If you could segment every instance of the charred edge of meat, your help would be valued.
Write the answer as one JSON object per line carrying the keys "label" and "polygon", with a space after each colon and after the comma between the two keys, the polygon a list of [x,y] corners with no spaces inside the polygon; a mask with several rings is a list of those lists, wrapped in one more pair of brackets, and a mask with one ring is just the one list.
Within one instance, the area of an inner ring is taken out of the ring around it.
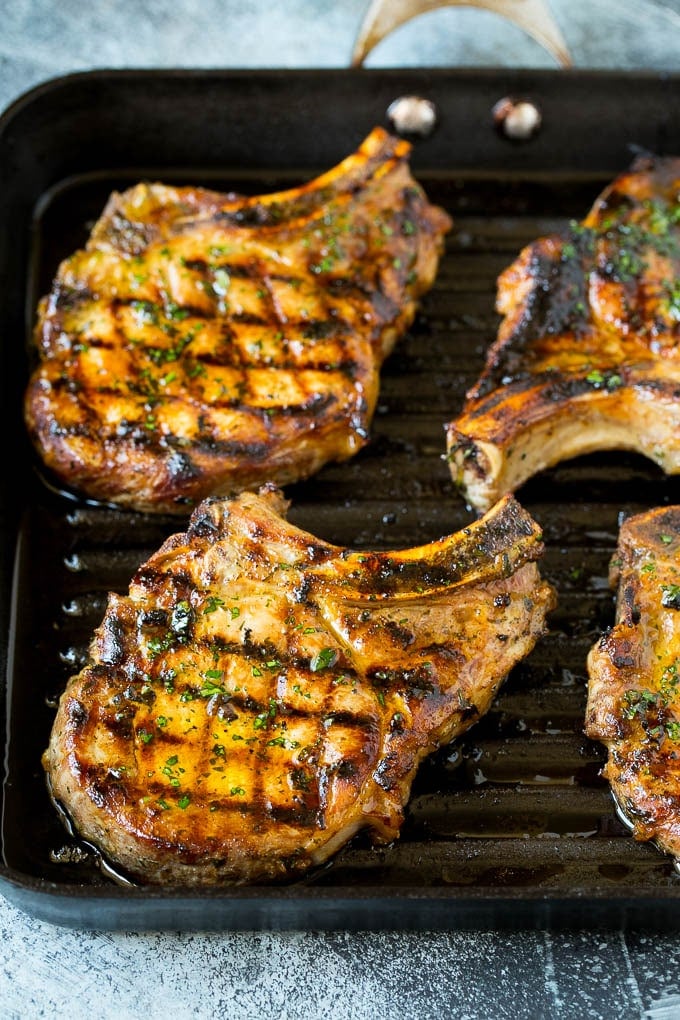
{"label": "charred edge of meat", "polygon": [[480,569],[486,576],[507,577],[525,562],[539,558],[543,550],[540,532],[531,518],[513,498],[507,497],[484,517],[460,532],[459,541],[448,545],[445,540],[422,549],[422,558],[408,559],[385,552],[373,552],[362,554],[347,552],[342,556],[352,559],[350,578],[352,592],[358,595],[371,594],[386,597],[403,592],[416,593],[450,587],[454,583],[468,581]]}
{"label": "charred edge of meat", "polygon": [[[598,396],[600,413],[604,409],[606,398],[613,397],[612,406],[616,406],[622,389],[629,393],[638,393],[643,400],[646,395],[659,396],[671,401],[680,400],[680,384],[670,379],[643,375],[635,368],[623,366],[590,370],[581,374],[562,374],[558,372],[524,373],[512,380],[506,380],[501,388],[497,388],[473,404],[458,419],[448,424],[452,434],[458,436],[455,447],[449,447],[449,458],[460,451],[464,460],[474,457],[476,438],[461,431],[477,419],[498,418],[497,432],[502,435],[509,434],[512,418],[516,418],[518,426],[529,425],[531,421],[549,417],[553,414],[562,414],[562,405],[580,397]],[[517,399],[526,394],[527,400],[521,401]],[[493,441],[493,432],[486,439]]]}

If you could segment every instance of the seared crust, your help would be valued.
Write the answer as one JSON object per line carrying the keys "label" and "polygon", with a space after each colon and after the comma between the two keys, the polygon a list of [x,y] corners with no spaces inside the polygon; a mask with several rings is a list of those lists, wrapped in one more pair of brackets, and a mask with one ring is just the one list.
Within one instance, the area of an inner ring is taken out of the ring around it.
{"label": "seared crust", "polygon": [[562,235],[547,236],[529,245],[499,278],[497,309],[504,317],[480,379],[468,393],[461,415],[447,425],[447,449],[452,475],[470,504],[484,511],[504,493],[516,491],[530,476],[567,458],[609,448],[642,452],[671,475],[680,469],[680,158],[641,158],[604,191],[585,220]]}
{"label": "seared crust", "polygon": [[426,546],[399,551],[359,553],[332,546],[285,522],[282,492],[271,487],[227,500],[208,500],[193,512],[187,532],[172,536],[136,573],[127,596],[112,595],[92,643],[90,663],[70,681],[60,701],[44,763],[52,790],[80,834],[140,882],[199,885],[292,877],[327,859],[360,829],[367,828],[375,842],[388,843],[398,836],[413,777],[422,758],[472,725],[487,710],[502,680],[544,632],[546,614],[554,604],[554,590],[540,578],[536,562],[544,554],[540,530],[511,496],[469,527]]}
{"label": "seared crust", "polygon": [[40,359],[25,396],[25,421],[38,454],[59,484],[89,498],[149,512],[186,513],[206,496],[232,494],[270,480],[282,485],[309,476],[328,461],[350,458],[366,443],[378,393],[380,365],[413,318],[418,298],[432,285],[450,218],[429,202],[408,169],[410,145],[376,127],[352,156],[322,176],[290,191],[246,198],[194,188],[144,183],[111,197],[86,246],[61,263],[50,293],[41,300],[34,339]]}
{"label": "seared crust", "polygon": [[603,771],[624,816],[631,822],[635,839],[655,841],[663,850],[680,859],[680,506],[653,509],[628,519],[621,528],[618,550],[611,567],[611,582],[618,587],[616,626],[592,648],[588,658],[589,686],[585,731],[590,738],[602,741],[608,747],[608,761]]}

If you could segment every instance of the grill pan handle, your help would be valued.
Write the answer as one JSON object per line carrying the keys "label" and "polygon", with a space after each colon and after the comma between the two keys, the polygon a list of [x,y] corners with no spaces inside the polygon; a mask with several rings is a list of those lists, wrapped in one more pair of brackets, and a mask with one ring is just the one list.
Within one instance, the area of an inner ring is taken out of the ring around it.
{"label": "grill pan handle", "polygon": [[465,6],[487,9],[513,22],[527,33],[555,58],[563,68],[572,67],[572,59],[561,31],[549,8],[546,0],[372,0],[360,27],[354,44],[351,61],[351,67],[361,67],[369,53],[394,30],[419,15],[445,6]]}

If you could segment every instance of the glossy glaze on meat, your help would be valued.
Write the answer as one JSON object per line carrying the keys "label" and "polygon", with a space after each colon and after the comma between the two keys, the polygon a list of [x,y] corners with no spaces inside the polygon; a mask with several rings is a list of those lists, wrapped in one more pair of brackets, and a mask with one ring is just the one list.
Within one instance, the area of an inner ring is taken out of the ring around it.
{"label": "glossy glaze on meat", "polygon": [[415,770],[426,755],[469,728],[488,709],[501,682],[542,635],[555,593],[540,577],[537,563],[544,551],[539,527],[511,496],[465,529],[425,546],[392,552],[355,552],[329,544],[288,524],[283,515],[287,507],[279,489],[264,487],[260,493],[204,502],[192,515],[187,532],[174,535],[136,572],[127,595],[113,595],[91,644],[91,662],[69,682],[61,698],[44,764],[53,792],[80,834],[139,882],[200,885],[293,877],[326,860],[362,828],[374,842],[386,844],[398,837]]}
{"label": "glossy glaze on meat", "polygon": [[270,480],[283,485],[309,476],[327,462],[352,457],[367,441],[378,392],[380,365],[413,319],[418,299],[433,283],[450,218],[430,203],[408,169],[411,146],[376,127],[352,156],[325,174],[291,191],[245,198],[196,188],[143,183],[111,198],[85,246],[61,263],[50,293],[40,301],[34,341],[40,359],[25,394],[25,420],[35,448],[56,483],[87,497],[143,511],[186,514],[208,495],[230,495]]}
{"label": "glossy glaze on meat", "polygon": [[452,475],[468,502],[481,512],[506,492],[515,492],[529,477],[569,457],[615,448],[643,453],[671,475],[680,471],[680,158],[641,158],[604,191],[583,223],[573,223],[564,234],[547,236],[529,245],[498,279],[497,310],[504,316],[481,378],[468,393],[461,414],[447,425],[447,449]]}
{"label": "glossy glaze on meat", "polygon": [[588,661],[589,689],[585,731],[590,738],[602,741],[608,748],[608,761],[603,771],[624,817],[630,822],[637,840],[652,840],[669,853],[680,859],[680,506],[660,507],[627,519],[621,528],[618,549],[611,567],[611,583],[618,588],[616,625],[591,650]]}

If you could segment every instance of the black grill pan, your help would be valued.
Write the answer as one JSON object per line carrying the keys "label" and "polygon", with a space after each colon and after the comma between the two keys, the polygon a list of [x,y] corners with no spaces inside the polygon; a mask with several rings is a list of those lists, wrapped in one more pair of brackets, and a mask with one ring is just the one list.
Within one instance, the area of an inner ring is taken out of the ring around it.
{"label": "black grill pan", "polygon": [[[25,95],[0,120],[0,275],[2,422],[8,458],[1,492],[4,767],[2,798],[0,893],[36,917],[82,929],[430,929],[628,926],[678,930],[680,877],[657,848],[635,842],[616,816],[608,788],[600,776],[604,749],[583,736],[587,651],[613,619],[614,603],[606,575],[622,517],[658,504],[680,502],[680,484],[642,458],[623,454],[594,455],[565,463],[529,482],[517,495],[544,528],[547,550],[542,570],[560,594],[547,636],[508,679],[490,712],[465,738],[435,754],[419,771],[399,842],[377,851],[361,835],[322,870],[293,885],[193,891],[185,888],[151,889],[120,884],[90,849],[69,836],[48,797],[40,763],[59,694],[69,675],[80,667],[109,590],[125,591],[134,569],[179,523],[81,504],[49,488],[40,476],[24,435],[20,404],[29,365],[27,349],[37,299],[48,287],[60,259],[82,244],[110,191],[145,178],[256,193],[300,183],[348,155],[376,123],[389,126],[386,109],[397,96],[414,93],[434,101],[439,115],[433,135],[415,142],[411,166],[432,200],[445,206],[455,219],[440,272],[411,329],[386,363],[371,443],[350,463],[328,466],[310,481],[289,488],[292,521],[330,541],[358,548],[403,547],[436,538],[474,519],[451,484],[444,458],[444,423],[457,413],[499,325],[494,306],[496,277],[528,241],[582,217],[603,185],[628,165],[637,150],[680,153],[680,76],[641,73],[436,70],[388,71],[96,72],[57,79]],[[540,105],[544,127],[530,142],[511,143],[495,130],[491,109],[504,96],[526,96]]]}

